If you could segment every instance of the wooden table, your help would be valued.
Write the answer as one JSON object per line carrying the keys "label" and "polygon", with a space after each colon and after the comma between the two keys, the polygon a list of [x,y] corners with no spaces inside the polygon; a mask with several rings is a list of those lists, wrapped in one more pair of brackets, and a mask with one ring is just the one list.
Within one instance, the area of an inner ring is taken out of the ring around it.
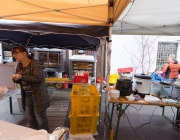
{"label": "wooden table", "polygon": [[[128,101],[125,96],[121,96],[120,98],[116,99],[110,99],[110,101],[108,102],[112,103],[112,107],[110,121],[110,129],[111,127],[113,115],[113,111],[116,104],[119,108],[118,120],[117,122],[115,134],[114,139],[115,140],[117,139],[118,130],[121,116],[122,116],[128,107],[128,106],[132,104],[139,105],[146,105],[159,106],[163,107],[162,115],[167,118],[164,114],[164,107],[167,106],[176,107],[177,109],[176,120],[177,118],[177,116],[180,111],[179,106],[180,108],[180,104],[171,104],[163,103],[161,100],[161,102],[157,104],[151,103],[146,102],[144,99],[141,100],[145,102],[139,102],[135,100],[136,101]],[[122,107],[123,104],[127,104],[126,105],[123,110]]]}

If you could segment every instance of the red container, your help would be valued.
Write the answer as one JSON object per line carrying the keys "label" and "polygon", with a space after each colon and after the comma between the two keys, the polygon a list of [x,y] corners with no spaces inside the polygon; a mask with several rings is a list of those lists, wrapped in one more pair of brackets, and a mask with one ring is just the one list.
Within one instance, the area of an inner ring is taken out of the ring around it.
{"label": "red container", "polygon": [[133,68],[131,67],[127,67],[129,68],[120,68],[118,69],[118,73],[123,73],[132,72],[133,70]]}
{"label": "red container", "polygon": [[100,76],[98,74],[96,81],[96,83],[100,83]]}
{"label": "red container", "polygon": [[[68,89],[69,85],[70,84],[65,83],[63,84],[62,85],[63,90],[64,89]],[[65,75],[64,73],[63,78],[67,78],[68,77],[66,73]]]}
{"label": "red container", "polygon": [[74,76],[74,82],[77,83],[88,83],[88,74],[83,75],[85,76]]}
{"label": "red container", "polygon": [[70,84],[62,84],[62,88],[64,89],[68,89],[69,85]]}

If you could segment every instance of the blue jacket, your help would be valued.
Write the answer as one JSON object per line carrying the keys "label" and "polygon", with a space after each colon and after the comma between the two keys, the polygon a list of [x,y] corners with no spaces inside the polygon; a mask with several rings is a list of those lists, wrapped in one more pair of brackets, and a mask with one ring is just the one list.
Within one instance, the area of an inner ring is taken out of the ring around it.
{"label": "blue jacket", "polygon": [[152,82],[158,82],[162,81],[162,77],[160,76],[158,76],[158,74],[154,72],[151,74],[152,80]]}

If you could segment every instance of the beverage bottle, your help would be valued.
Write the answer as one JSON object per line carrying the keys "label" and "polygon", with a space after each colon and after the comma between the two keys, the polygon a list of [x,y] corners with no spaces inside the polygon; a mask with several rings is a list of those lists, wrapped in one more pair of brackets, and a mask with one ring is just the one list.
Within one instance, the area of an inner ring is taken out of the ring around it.
{"label": "beverage bottle", "polygon": [[96,85],[99,92],[100,89],[100,76],[97,76],[96,83]]}
{"label": "beverage bottle", "polygon": [[114,140],[114,128],[112,128],[110,132],[110,140]]}

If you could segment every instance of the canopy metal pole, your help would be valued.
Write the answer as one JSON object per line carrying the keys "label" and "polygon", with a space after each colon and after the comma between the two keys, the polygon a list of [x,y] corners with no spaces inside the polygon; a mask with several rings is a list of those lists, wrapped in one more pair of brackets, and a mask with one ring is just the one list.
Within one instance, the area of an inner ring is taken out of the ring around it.
{"label": "canopy metal pole", "polygon": [[99,118],[99,122],[101,122],[100,117],[101,119],[101,109],[102,95],[102,89],[103,77],[104,63],[104,49],[105,45],[104,43],[101,47],[101,60],[100,73],[100,87],[99,91],[101,95],[101,98],[99,106],[99,111],[100,115]]}
{"label": "canopy metal pole", "polygon": [[96,73],[97,67],[96,69],[97,65],[97,51],[93,51],[93,54],[95,62],[95,67],[94,72],[95,70],[94,75],[95,78],[94,81],[95,86],[97,84],[96,81],[97,75],[96,77]]}
{"label": "canopy metal pole", "polygon": [[102,89],[103,77],[103,73],[104,67],[103,69],[104,65],[104,50],[105,44],[101,46],[101,62],[100,73],[101,71],[100,76],[100,92],[102,95]]}
{"label": "canopy metal pole", "polygon": [[108,12],[109,16],[109,38],[108,42],[107,51],[106,50],[107,54],[106,56],[107,60],[106,58],[107,62],[107,67],[106,80],[106,84],[105,99],[105,107],[104,122],[104,140],[109,139],[108,134],[107,136],[108,129],[108,125],[107,127],[108,123],[109,119],[108,120],[109,111],[108,107],[109,95],[110,90],[109,87],[109,82],[110,68],[111,56],[111,52],[112,36],[112,30],[113,22],[114,6],[114,0],[109,0],[109,14]]}
{"label": "canopy metal pole", "polygon": [[109,84],[109,78],[110,72],[111,66],[110,68],[111,64],[111,53],[112,37],[112,28],[110,25],[109,32],[109,37],[107,49],[107,57],[106,55],[107,61],[107,67],[106,80],[106,84],[105,99],[105,107],[104,122],[104,139],[108,139],[107,130],[108,132],[108,126],[107,126],[109,121],[108,117],[109,113],[108,102],[109,104],[109,97],[110,99],[109,95],[110,91]]}

